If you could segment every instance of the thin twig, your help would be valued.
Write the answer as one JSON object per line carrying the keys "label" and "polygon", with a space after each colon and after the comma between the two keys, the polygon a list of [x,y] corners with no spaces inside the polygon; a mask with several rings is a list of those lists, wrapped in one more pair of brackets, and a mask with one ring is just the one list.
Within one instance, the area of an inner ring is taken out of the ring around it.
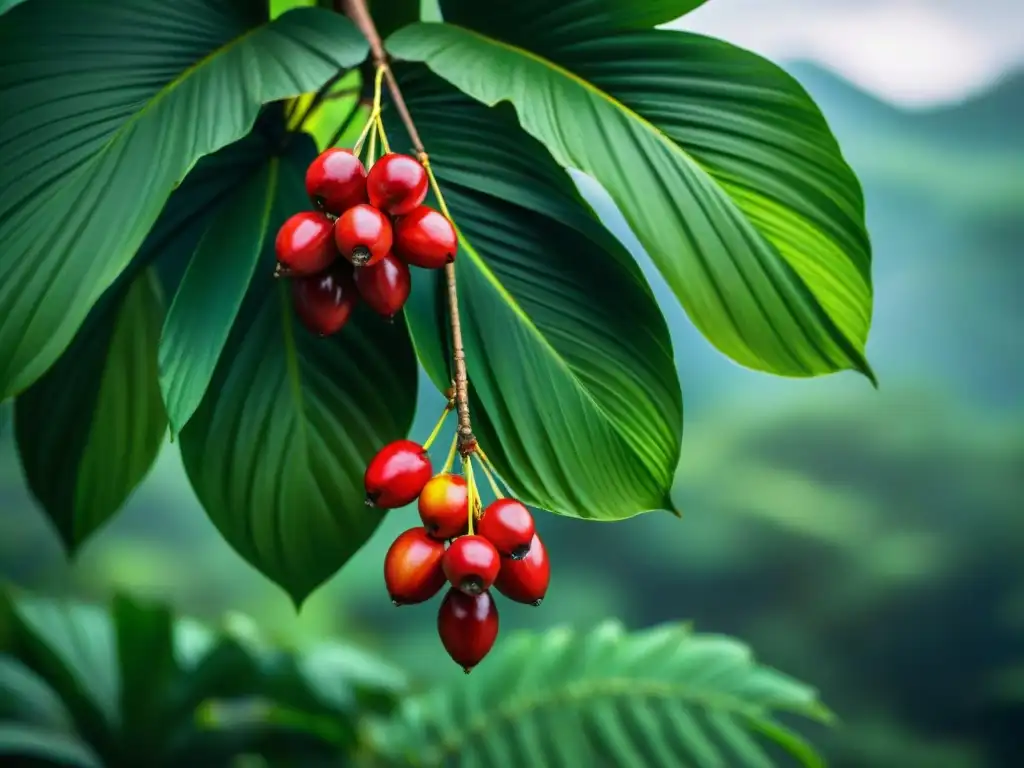
{"label": "thin twig", "polygon": [[[335,8],[349,17],[364,36],[369,44],[374,63],[378,68],[383,67],[391,99],[412,143],[418,159],[430,171],[428,155],[401,92],[398,82],[389,66],[383,44],[364,0],[335,0]],[[453,352],[456,406],[458,415],[458,430],[459,452],[464,458],[476,450],[477,444],[473,433],[468,402],[468,380],[457,295],[456,276],[454,264],[449,262],[445,267]]]}

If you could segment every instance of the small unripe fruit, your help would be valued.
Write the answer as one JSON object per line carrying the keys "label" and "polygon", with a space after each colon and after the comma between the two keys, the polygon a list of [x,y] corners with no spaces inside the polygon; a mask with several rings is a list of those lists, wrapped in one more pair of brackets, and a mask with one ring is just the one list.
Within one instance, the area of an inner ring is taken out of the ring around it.
{"label": "small unripe fruit", "polygon": [[385,509],[391,509],[403,506],[415,500],[433,474],[430,458],[423,446],[412,441],[403,439],[395,441],[385,446],[376,454],[367,467],[364,476],[367,505]]}
{"label": "small unripe fruit", "polygon": [[448,654],[468,674],[492,649],[499,631],[499,618],[495,602],[488,591],[474,596],[467,595],[455,589],[450,589],[441,603],[438,615],[438,632],[443,645]]}
{"label": "small unripe fruit", "polygon": [[306,191],[312,203],[322,210],[335,216],[339,216],[348,209],[356,205],[367,202],[366,177],[366,170],[361,161],[348,149],[336,148],[329,148],[319,155],[307,169],[305,180]]}
{"label": "small unripe fruit", "polygon": [[446,550],[442,541],[431,538],[423,527],[417,527],[405,531],[396,538],[387,552],[384,562],[384,575],[387,592],[396,606],[422,603],[434,596],[444,584],[446,580],[441,563]]}
{"label": "small unripe fruit", "polygon": [[419,206],[407,215],[398,219],[394,225],[393,250],[398,257],[410,265],[428,269],[438,269],[453,261],[457,250],[458,240],[455,229],[450,220],[441,213],[427,206]]}
{"label": "small unripe fruit", "polygon": [[513,601],[538,606],[547,593],[550,580],[550,564],[546,550],[539,536],[535,534],[526,557],[521,560],[504,559],[493,587]]}
{"label": "small unripe fruit", "polygon": [[449,473],[435,475],[424,487],[419,497],[418,506],[420,518],[429,534],[438,539],[452,539],[465,533],[468,525],[468,490],[465,479],[461,476]]}
{"label": "small unripe fruit", "polygon": [[307,211],[295,214],[285,221],[278,231],[275,242],[275,248],[279,274],[302,276],[311,275],[321,272],[334,263],[338,254],[332,235],[333,223],[322,213]]}
{"label": "small unripe fruit", "polygon": [[322,336],[330,335],[339,331],[349,319],[358,299],[358,294],[351,273],[351,267],[344,263],[318,275],[298,277],[291,280],[291,289],[294,307],[297,315],[304,326],[312,332]]}
{"label": "small unripe fruit", "polygon": [[409,267],[389,253],[381,260],[368,266],[357,269],[355,273],[355,281],[361,297],[375,312],[389,319],[402,309],[410,293],[411,287],[411,277]]}
{"label": "small unripe fruit", "polygon": [[372,206],[393,216],[406,215],[422,203],[426,196],[428,187],[428,177],[425,169],[419,161],[408,155],[393,153],[382,156],[370,169],[367,176],[367,189],[369,202]]}
{"label": "small unripe fruit", "polygon": [[391,223],[381,211],[369,205],[361,204],[348,209],[336,220],[334,231],[335,243],[342,256],[356,266],[361,267],[369,266],[383,259],[391,251],[393,234]]}
{"label": "small unripe fruit", "polygon": [[478,535],[466,535],[455,539],[448,548],[442,563],[445,574],[452,586],[468,595],[477,595],[487,591],[491,587],[499,573],[501,562],[500,555],[490,542]]}
{"label": "small unripe fruit", "polygon": [[487,507],[478,525],[478,533],[490,541],[500,554],[516,559],[521,559],[528,553],[535,531],[534,520],[527,507],[515,499],[503,498],[495,501]]}

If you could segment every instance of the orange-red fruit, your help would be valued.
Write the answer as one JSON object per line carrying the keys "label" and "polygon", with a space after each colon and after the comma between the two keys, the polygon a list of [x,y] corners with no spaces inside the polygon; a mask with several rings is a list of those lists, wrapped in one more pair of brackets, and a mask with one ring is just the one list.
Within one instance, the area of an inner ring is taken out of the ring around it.
{"label": "orange-red fruit", "polygon": [[495,602],[488,591],[474,596],[467,595],[455,589],[450,589],[441,603],[438,615],[438,633],[445,649],[453,660],[462,667],[467,674],[490,652],[498,635],[499,627],[499,618]]}
{"label": "orange-red fruit", "polygon": [[457,249],[457,237],[454,227],[449,219],[441,213],[427,206],[419,206],[407,215],[398,219],[394,225],[393,248],[396,255],[408,264],[429,269],[441,268],[454,260]]}
{"label": "orange-red fruit", "polygon": [[409,267],[389,253],[380,261],[356,270],[355,281],[361,297],[373,310],[384,317],[391,318],[403,307],[410,293],[411,287],[411,277]]}
{"label": "orange-red fruit", "polygon": [[529,550],[535,531],[534,519],[525,505],[513,499],[503,498],[495,501],[487,507],[479,523],[477,532],[491,542],[500,554],[517,560],[525,557]]}
{"label": "orange-red fruit", "polygon": [[329,148],[318,156],[307,169],[305,180],[306,191],[312,203],[325,212],[338,216],[350,207],[367,202],[366,179],[366,170],[361,161],[348,149],[336,148]]}
{"label": "orange-red fruit", "polygon": [[333,223],[323,213],[308,211],[295,214],[285,221],[278,231],[275,242],[275,249],[279,269],[290,275],[310,275],[318,273],[330,266],[336,259],[338,254],[332,236]]}
{"label": "orange-red fruit", "polygon": [[291,280],[291,288],[294,307],[297,315],[304,326],[314,333],[325,336],[338,332],[348,320],[358,300],[358,296],[349,265],[343,264],[316,275],[295,278]]}
{"label": "orange-red fruit", "polygon": [[550,565],[545,548],[539,536],[535,534],[526,557],[520,560],[504,559],[494,585],[499,592],[513,601],[539,606],[548,589],[550,580]]}
{"label": "orange-red fruit", "polygon": [[465,479],[461,476],[443,472],[432,478],[423,489],[419,497],[418,506],[420,518],[429,534],[438,539],[450,539],[465,533],[468,523],[468,491]]}
{"label": "orange-red fruit", "polygon": [[391,223],[381,211],[367,204],[360,204],[346,210],[335,223],[334,233],[336,246],[343,256],[353,264],[360,267],[369,266],[383,259],[391,251],[393,235]]}
{"label": "orange-red fruit", "polygon": [[387,590],[395,606],[422,603],[434,596],[446,582],[441,562],[446,550],[443,543],[430,537],[424,528],[416,527],[405,531],[396,538],[387,552],[384,562],[384,577]]}
{"label": "orange-red fruit", "polygon": [[426,196],[428,187],[428,177],[425,169],[419,161],[408,155],[393,153],[382,156],[372,167],[367,174],[367,191],[370,204],[379,209],[393,216],[401,216],[409,213],[423,202]]}
{"label": "orange-red fruit", "polygon": [[468,595],[477,595],[487,591],[491,587],[499,573],[501,566],[501,559],[499,553],[489,541],[478,535],[466,535],[455,539],[448,548],[442,563],[445,574],[452,586]]}
{"label": "orange-red fruit", "polygon": [[367,504],[378,508],[391,509],[403,506],[415,500],[433,474],[430,458],[422,445],[409,440],[401,439],[388,444],[377,453],[368,465],[364,475],[364,482]]}

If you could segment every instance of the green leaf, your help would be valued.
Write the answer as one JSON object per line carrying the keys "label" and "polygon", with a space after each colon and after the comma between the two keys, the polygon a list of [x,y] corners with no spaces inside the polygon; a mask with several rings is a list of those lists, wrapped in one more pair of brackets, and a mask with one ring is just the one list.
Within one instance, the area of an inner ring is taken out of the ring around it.
{"label": "green leaf", "polygon": [[99,303],[70,346],[47,374],[16,399],[15,436],[28,486],[52,522],[68,552],[73,552],[117,511],[148,472],[161,447],[167,427],[157,379],[157,346],[163,315],[162,297],[151,272],[144,272],[132,282],[115,291]]}
{"label": "green leaf", "polygon": [[13,419],[13,400],[7,400],[0,403],[0,437],[4,436],[10,426]]}
{"label": "green leaf", "polygon": [[[670,508],[669,491],[678,460],[682,426],[681,396],[667,327],[647,283],[629,254],[600,224],[569,178],[540,144],[519,130],[511,111],[488,109],[468,99],[420,67],[402,71],[403,91],[462,236],[456,269],[475,427],[484,449],[516,492],[529,503],[562,514],[598,520],[623,519],[645,510]],[[446,307],[441,274],[416,271],[414,292],[406,311],[417,351],[436,385],[443,390],[449,382]]]}
{"label": "green leaf", "polygon": [[276,193],[278,163],[275,157],[248,183],[240,185],[215,214],[192,259],[175,296],[164,326],[159,349],[160,383],[172,431],[177,432],[187,423],[202,399],[249,285],[266,238],[273,201]]}
{"label": "green leaf", "polygon": [[22,761],[40,761],[34,764],[60,766],[64,768],[102,768],[103,763],[92,751],[85,742],[74,736],[53,732],[36,726],[14,723],[0,722],[0,757],[6,756],[13,759],[17,765],[33,765]]}
{"label": "green leaf", "polygon": [[[288,592],[297,604],[346,562],[370,536],[382,517],[364,506],[363,473],[370,458],[385,443],[406,434],[412,420],[416,393],[416,363],[404,326],[387,324],[362,306],[338,335],[322,339],[306,331],[294,318],[287,282],[273,279],[274,249],[268,242],[203,402],[181,434],[181,452],[189,478],[208,515],[226,540],[245,559]],[[276,229],[286,217],[309,207],[303,184],[305,168],[316,152],[307,136],[295,142],[291,156],[282,159],[271,229]]]}
{"label": "green leaf", "polygon": [[379,34],[383,37],[386,37],[398,29],[419,20],[421,13],[421,0],[370,0],[368,6]]}
{"label": "green leaf", "polygon": [[570,3],[446,0],[441,7],[448,24],[416,24],[396,32],[386,43],[395,57],[421,62],[471,96],[488,105],[510,100],[525,130],[543,142],[560,164],[588,173],[605,187],[697,327],[717,348],[745,366],[786,376],[812,376],[853,368],[874,379],[863,353],[871,317],[870,253],[861,188],[818,109],[797,82],[769,61],[720,41],[684,32],[640,28],[663,17],[671,2],[646,17],[630,3],[581,0]]}
{"label": "green leaf", "polygon": [[798,758],[801,766],[825,765],[805,741],[780,725],[777,716],[790,713],[823,721],[829,717],[813,690],[754,661],[748,648],[728,637],[694,634],[678,624],[628,634],[618,623],[610,622],[587,634],[558,629],[541,634],[519,633],[508,638],[468,677],[406,700],[392,720],[376,732],[374,741],[400,765],[412,754],[422,766],[461,765],[579,765],[726,768],[753,768],[773,764],[753,734],[760,733]]}
{"label": "green leaf", "polygon": [[16,394],[40,377],[69,343],[91,307],[135,255],[174,187],[200,158],[246,135],[262,104],[316,89],[340,68],[350,67],[364,59],[368,45],[346,18],[319,8],[298,9],[267,23],[265,5],[246,1],[180,0],[99,0],[74,6],[74,23],[69,25],[65,0],[32,0],[0,16],[0,100],[11,114],[0,127],[0,163],[6,179],[0,191],[0,285],[0,398]]}

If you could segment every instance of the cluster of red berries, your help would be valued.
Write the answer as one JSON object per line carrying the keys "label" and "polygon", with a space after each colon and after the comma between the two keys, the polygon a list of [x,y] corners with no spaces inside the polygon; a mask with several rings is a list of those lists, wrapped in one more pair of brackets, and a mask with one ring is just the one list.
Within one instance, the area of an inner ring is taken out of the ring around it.
{"label": "cluster of red berries", "polygon": [[[369,463],[364,479],[368,505],[388,510],[417,501],[421,525],[402,532],[392,544],[384,560],[385,585],[395,606],[423,603],[439,592],[446,582],[451,585],[438,610],[438,633],[447,652],[467,673],[485,657],[495,643],[499,626],[498,612],[490,588],[517,602],[539,606],[547,591],[551,574],[548,557],[529,510],[520,501],[500,496],[483,510],[472,479],[446,471],[435,474],[426,448],[415,441],[401,440],[386,445]],[[493,479],[485,457],[477,455],[489,477]]]}
{"label": "cluster of red berries", "polygon": [[305,180],[306,191],[317,210],[296,213],[282,225],[276,237],[277,275],[290,278],[294,305],[300,320],[313,332],[323,336],[335,333],[345,325],[360,298],[383,317],[391,318],[404,306],[411,289],[410,265],[434,270],[454,261],[458,239],[451,221],[443,214],[423,204],[429,185],[428,172],[418,160],[405,154],[386,153],[367,171],[359,157],[348,149],[330,148],[317,157],[308,168]]}

